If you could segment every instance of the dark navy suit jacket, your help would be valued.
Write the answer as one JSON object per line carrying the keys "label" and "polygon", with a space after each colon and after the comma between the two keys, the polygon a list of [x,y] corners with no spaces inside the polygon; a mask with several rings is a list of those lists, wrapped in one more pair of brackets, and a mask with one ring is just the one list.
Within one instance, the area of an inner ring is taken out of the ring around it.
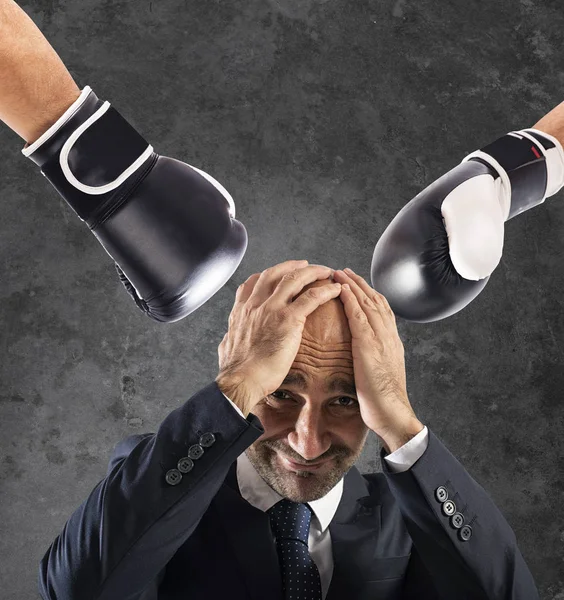
{"label": "dark navy suit jacket", "polygon": [[[165,417],[157,432],[130,436],[116,445],[105,476],[67,522],[40,562],[39,589],[44,600],[282,600],[282,586],[276,549],[267,514],[249,504],[239,493],[236,474],[237,457],[265,432],[258,418],[251,413],[246,420],[238,414],[213,382]],[[428,448],[408,471],[392,474],[381,454],[383,473],[361,475],[355,466],[345,475],[342,498],[330,527],[334,569],[327,600],[534,600],[540,599],[530,572],[518,548],[513,530],[482,488],[429,429]],[[442,486],[472,529],[471,538],[464,542],[437,497]],[[177,467],[198,442],[204,439],[203,452],[183,474]]]}

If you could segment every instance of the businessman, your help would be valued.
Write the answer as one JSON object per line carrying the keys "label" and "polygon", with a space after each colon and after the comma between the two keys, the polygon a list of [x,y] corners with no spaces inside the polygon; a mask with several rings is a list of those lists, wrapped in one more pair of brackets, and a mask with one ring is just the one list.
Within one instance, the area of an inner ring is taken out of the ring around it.
{"label": "businessman", "polygon": [[[407,394],[403,346],[388,302],[359,276],[302,261],[288,261],[251,276],[237,290],[227,332],[218,349],[220,368],[216,379],[167,416],[156,432],[130,436],[115,446],[106,475],[68,521],[41,561],[39,583],[42,597],[49,600],[230,598],[247,599],[531,600],[539,597],[532,576],[519,550],[514,533],[490,497],[440,441],[415,415]],[[354,465],[371,429],[381,441],[382,473],[361,475]]]}
{"label": "businessman", "polygon": [[[115,447],[106,476],[73,514],[40,562],[39,585],[43,599],[177,599],[184,598],[283,599],[535,599],[539,596],[510,527],[487,494],[440,441],[414,414],[407,391],[402,346],[387,299],[356,275],[292,260],[252,276],[239,288],[225,338],[219,346],[219,376],[165,418],[157,432],[127,437]],[[166,176],[184,174],[184,188],[205,189],[190,170],[167,171],[171,163],[153,162],[141,185],[128,185],[129,203],[113,206],[102,215],[91,194],[96,187],[73,180],[73,170],[94,153],[104,162],[115,148],[106,141],[101,153],[92,139],[125,133],[135,137],[115,113],[102,113],[97,99],[79,90],[48,43],[12,1],[0,0],[0,118],[38,151],[34,157],[76,211],[109,246],[111,229],[116,252],[131,228],[118,222],[119,213],[151,201],[149,192],[171,193]],[[171,264],[150,282],[137,272],[137,285],[128,288],[142,309],[163,320],[179,319],[205,301],[204,294],[179,307],[165,302],[149,307],[150,286],[173,271]],[[382,473],[361,475],[354,466],[370,429],[381,439]],[[224,233],[235,223],[229,198],[215,185],[214,214]],[[72,165],[72,152],[62,154],[62,148],[93,114],[101,124],[91,139],[75,139],[79,160]],[[563,122],[561,106],[536,125],[562,140]],[[233,241],[234,260],[205,293],[219,289],[241,257],[244,240],[241,235]],[[97,112],[81,115],[81,124],[71,121],[83,108]],[[91,173],[106,175],[107,166],[93,165]],[[67,180],[57,179],[64,163]],[[78,101],[77,111],[64,114]]]}

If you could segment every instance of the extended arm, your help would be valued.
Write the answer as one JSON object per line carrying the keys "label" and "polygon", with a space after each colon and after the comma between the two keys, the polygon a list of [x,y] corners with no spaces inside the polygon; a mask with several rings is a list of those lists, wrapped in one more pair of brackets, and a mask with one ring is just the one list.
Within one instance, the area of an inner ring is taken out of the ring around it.
{"label": "extended arm", "polygon": [[554,136],[564,147],[564,102],[562,102],[535,124],[532,128],[551,135]]}
{"label": "extended arm", "polygon": [[13,0],[0,0],[0,119],[27,142],[31,144],[56,121],[64,112],[80,95],[80,90],[58,55],[28,15]]}
{"label": "extended arm", "polygon": [[[0,119],[30,144],[34,141],[55,122],[60,115],[79,97],[80,91],[69,72],[56,52],[29,16],[12,0],[0,0]],[[535,124],[533,128],[551,134],[564,144],[564,101]]]}

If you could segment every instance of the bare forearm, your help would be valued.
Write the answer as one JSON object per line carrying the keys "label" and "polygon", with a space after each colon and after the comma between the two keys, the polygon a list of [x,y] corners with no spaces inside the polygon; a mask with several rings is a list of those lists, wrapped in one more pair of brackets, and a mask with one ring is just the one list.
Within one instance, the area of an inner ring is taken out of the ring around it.
{"label": "bare forearm", "polygon": [[554,137],[564,146],[564,102],[562,102],[552,110],[533,126],[533,128],[551,135]]}
{"label": "bare forearm", "polygon": [[0,119],[27,142],[32,143],[53,124],[80,95],[80,90],[58,55],[28,15],[13,0],[0,0]]}

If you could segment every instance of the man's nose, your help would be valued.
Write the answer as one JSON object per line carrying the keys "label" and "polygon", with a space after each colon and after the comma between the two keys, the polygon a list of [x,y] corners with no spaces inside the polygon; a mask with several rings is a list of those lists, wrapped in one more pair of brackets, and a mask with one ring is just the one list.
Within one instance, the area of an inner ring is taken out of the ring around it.
{"label": "man's nose", "polygon": [[300,412],[295,424],[293,431],[288,435],[288,441],[293,450],[305,460],[309,461],[313,461],[324,454],[331,447],[330,434],[326,422],[319,409],[304,406]]}

